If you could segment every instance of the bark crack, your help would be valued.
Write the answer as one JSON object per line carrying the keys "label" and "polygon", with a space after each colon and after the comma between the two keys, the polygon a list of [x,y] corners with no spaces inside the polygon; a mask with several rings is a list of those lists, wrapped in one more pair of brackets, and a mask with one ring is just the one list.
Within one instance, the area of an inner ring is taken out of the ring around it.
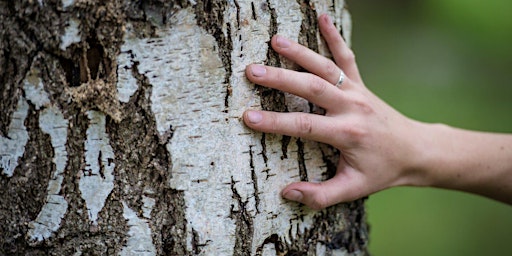
{"label": "bark crack", "polygon": [[243,201],[242,198],[235,187],[236,183],[232,175],[231,179],[231,183],[232,197],[238,205],[232,205],[231,210],[230,218],[235,220],[235,224],[236,226],[235,230],[236,238],[234,247],[234,251],[233,255],[250,255],[252,248],[252,241],[254,233],[253,218],[249,213],[246,206],[248,203],[248,201]]}
{"label": "bark crack", "polygon": [[[39,11],[44,12],[35,7],[27,7],[23,12],[19,10],[20,6],[14,2],[2,1],[0,4],[0,82],[0,97],[2,100],[0,102],[0,136],[6,137],[8,133],[8,129],[19,98],[22,94],[21,89],[21,82],[30,68],[35,57],[42,48],[41,42],[34,33],[32,24],[34,23],[30,17],[35,12]],[[55,13],[47,13],[50,15]]]}
{"label": "bark crack", "polygon": [[[321,174],[326,178],[324,179],[328,179],[333,178],[337,171],[337,169],[336,160],[331,157],[328,156],[325,152],[324,148],[321,148],[322,159],[326,166],[326,171],[323,173]],[[336,148],[336,152],[335,156],[340,157],[342,157],[337,149]],[[331,150],[333,150],[332,147]]]}
{"label": "bark crack", "polygon": [[313,50],[314,51],[318,52],[318,39],[317,41],[318,28],[317,13],[314,7],[314,3],[309,0],[297,0],[298,4],[300,5],[301,11],[303,15],[300,34],[299,39],[299,43]]}
{"label": "bark crack", "polygon": [[[128,198],[127,203],[135,209],[143,209],[143,199],[146,194],[155,201],[151,211],[151,217],[148,222],[152,232],[152,239],[158,255],[189,255],[193,253],[187,249],[187,222],[185,212],[185,195],[184,191],[170,188],[168,182],[171,176],[172,163],[170,154],[166,147],[173,137],[175,128],[171,126],[167,133],[162,135],[157,131],[155,117],[151,109],[151,102],[150,98],[152,87],[147,76],[139,72],[139,62],[132,57],[131,73],[136,80],[138,85],[136,90],[124,106],[126,113],[126,118],[119,123],[112,122],[108,124],[112,145],[116,154],[116,159],[124,159],[117,163],[117,183],[123,184],[123,196]],[[196,239],[195,251],[200,251],[202,244]]]}
{"label": "bark crack", "polygon": [[254,146],[249,146],[250,161],[251,177],[254,191],[253,192],[255,200],[255,203],[256,213],[260,214],[259,206],[260,202],[258,184],[257,177],[254,164],[254,160],[252,148]]}
{"label": "bark crack", "polygon": [[285,255],[284,251],[283,244],[280,238],[277,234],[272,234],[266,238],[265,239],[263,243],[256,249],[256,251],[255,255],[258,256],[262,256],[264,246],[267,244],[274,244],[274,248],[276,252],[276,255]]}
{"label": "bark crack", "polygon": [[231,53],[233,52],[233,45],[231,31],[231,23],[227,22],[226,26],[226,35],[222,30],[223,26],[219,26],[219,24],[225,24],[224,13],[229,3],[224,1],[204,0],[199,0],[195,6],[195,12],[198,26],[202,27],[204,29],[215,38],[219,48],[218,54],[223,64],[225,71],[224,83],[226,84],[226,90],[224,102],[225,109],[222,112],[229,113],[229,99],[232,93],[231,79],[232,71]]}
{"label": "bark crack", "polygon": [[291,140],[291,137],[289,136],[283,135],[281,141],[281,147],[282,153],[281,160],[286,159],[288,158],[287,154],[288,150],[288,146]]}
{"label": "bark crack", "polygon": [[208,240],[205,241],[207,242],[202,243],[198,240],[200,239],[199,236],[198,232],[196,230],[192,228],[192,246],[194,254],[200,254],[203,247],[207,246],[210,241]]}
{"label": "bark crack", "polygon": [[300,180],[303,181],[308,181],[308,176],[307,171],[304,154],[304,144],[299,137],[296,142],[298,148],[297,153],[297,159],[299,168],[299,172]]}
{"label": "bark crack", "polygon": [[[273,89],[257,85],[258,90],[261,98],[261,105],[263,110],[281,112],[288,112],[284,93],[278,90]],[[275,8],[271,6],[270,0],[267,0],[268,9],[270,13],[269,36],[267,55],[267,57],[265,61],[265,65],[277,67],[280,67],[281,65],[280,57],[278,53],[272,49],[271,42],[271,38],[276,34],[278,30],[277,15]]]}
{"label": "bark crack", "polygon": [[266,134],[264,133],[262,133],[260,142],[261,144],[262,149],[261,153],[263,160],[265,164],[265,166],[269,166],[267,164],[268,160],[266,146]]}
{"label": "bark crack", "polygon": [[257,19],[257,14],[256,14],[254,2],[251,2],[252,18],[252,19],[256,21]]}
{"label": "bark crack", "polygon": [[238,30],[240,27],[240,6],[237,0],[234,0],[234,3],[236,8],[236,12],[237,26]]}
{"label": "bark crack", "polygon": [[105,179],[105,167],[102,160],[102,151],[100,150],[97,158],[99,169],[99,173],[101,178],[104,179]]}

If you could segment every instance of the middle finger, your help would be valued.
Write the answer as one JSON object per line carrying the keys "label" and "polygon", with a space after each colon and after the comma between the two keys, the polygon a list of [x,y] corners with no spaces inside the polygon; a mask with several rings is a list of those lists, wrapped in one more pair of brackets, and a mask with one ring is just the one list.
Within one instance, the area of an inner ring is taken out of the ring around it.
{"label": "middle finger", "polygon": [[313,74],[300,72],[257,64],[251,64],[246,69],[246,76],[253,82],[268,87],[288,92],[301,97],[327,110],[327,111],[337,109],[344,100],[344,95],[336,86]]}
{"label": "middle finger", "polygon": [[275,35],[271,41],[272,47],[281,55],[291,60],[310,72],[318,75],[332,84],[337,84],[341,70],[333,61],[323,56],[304,46],[290,40],[280,35]]}

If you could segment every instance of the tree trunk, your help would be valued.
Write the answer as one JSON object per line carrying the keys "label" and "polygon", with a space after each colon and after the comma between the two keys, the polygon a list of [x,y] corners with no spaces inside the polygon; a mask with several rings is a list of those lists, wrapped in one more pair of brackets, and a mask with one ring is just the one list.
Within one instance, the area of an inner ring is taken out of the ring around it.
{"label": "tree trunk", "polygon": [[38,0],[12,1],[0,0],[0,110],[0,254],[17,255],[357,255],[366,255],[367,230],[363,200],[335,206],[323,211],[314,211],[281,198],[278,193],[288,183],[299,180],[322,180],[334,175],[338,152],[329,146],[296,138],[254,132],[246,128],[240,119],[244,109],[261,108],[269,110],[318,112],[317,107],[296,97],[249,83],[244,76],[245,65],[256,62],[277,66],[293,67],[268,47],[272,35],[279,33],[321,52],[326,52],[317,30],[317,14],[328,12],[348,37],[350,21],[342,0],[270,0],[258,2],[244,0],[224,1],[146,1]]}

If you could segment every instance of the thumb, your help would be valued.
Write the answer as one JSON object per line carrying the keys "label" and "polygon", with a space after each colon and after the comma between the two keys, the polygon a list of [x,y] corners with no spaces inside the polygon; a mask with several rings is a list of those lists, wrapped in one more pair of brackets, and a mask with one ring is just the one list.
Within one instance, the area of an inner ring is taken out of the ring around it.
{"label": "thumb", "polygon": [[321,183],[303,182],[298,182],[290,184],[286,187],[285,187],[281,193],[282,197],[286,199],[304,204],[313,209],[320,210],[338,203],[355,200],[363,196],[361,189],[360,182],[355,179],[348,180],[339,173],[332,178]]}

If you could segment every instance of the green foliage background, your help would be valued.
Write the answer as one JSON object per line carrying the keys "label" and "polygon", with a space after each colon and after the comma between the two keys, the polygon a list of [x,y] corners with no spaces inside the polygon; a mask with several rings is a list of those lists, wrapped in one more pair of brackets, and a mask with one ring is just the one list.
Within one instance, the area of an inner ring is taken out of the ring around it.
{"label": "green foliage background", "polygon": [[[512,0],[491,0],[487,1],[471,0],[348,0],[353,20],[353,45],[362,75],[368,87],[391,105],[409,117],[427,122],[437,122],[468,129],[512,133]],[[370,249],[374,256],[391,255],[451,255],[512,255],[512,207],[481,197],[459,192],[427,188],[395,188],[372,195],[368,202],[369,222],[371,226]]]}

